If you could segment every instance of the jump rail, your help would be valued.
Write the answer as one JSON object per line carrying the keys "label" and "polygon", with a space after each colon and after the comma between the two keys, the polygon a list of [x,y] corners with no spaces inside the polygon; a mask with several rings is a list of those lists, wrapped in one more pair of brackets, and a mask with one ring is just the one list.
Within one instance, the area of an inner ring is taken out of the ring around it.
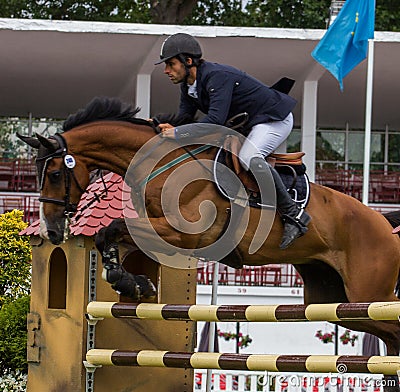
{"label": "jump rail", "polygon": [[202,352],[192,353],[144,350],[133,351],[129,350],[118,350],[92,349],[87,352],[86,357],[87,362],[93,366],[128,366],[208,369],[239,370],[285,372],[342,373],[365,373],[395,375],[400,368],[400,357],[396,356],[342,356],[320,355],[270,355],[248,354],[227,354]]}
{"label": "jump rail", "polygon": [[288,321],[341,321],[364,320],[399,320],[400,312],[400,302],[345,303],[331,304],[289,305],[179,305],[144,303],[136,304],[132,303],[104,302],[94,302],[88,303],[87,312],[90,318],[130,318],[156,320],[213,321],[265,322]]}

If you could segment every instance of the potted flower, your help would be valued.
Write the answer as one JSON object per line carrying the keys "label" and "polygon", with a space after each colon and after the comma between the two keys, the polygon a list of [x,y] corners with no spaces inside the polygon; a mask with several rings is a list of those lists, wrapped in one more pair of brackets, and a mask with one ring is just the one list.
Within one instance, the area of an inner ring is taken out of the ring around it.
{"label": "potted flower", "polygon": [[218,328],[217,332],[217,336],[221,337],[227,341],[232,340],[236,340],[239,348],[244,348],[249,346],[249,345],[252,341],[251,337],[248,335],[243,335],[240,331],[239,334],[229,332],[225,332],[221,331]]}
{"label": "potted flower", "polygon": [[355,342],[358,338],[358,335],[355,334],[351,335],[350,334],[351,331],[348,329],[346,329],[344,333],[340,336],[340,342],[341,340],[342,344],[347,345],[349,342],[353,348],[355,344]]}
{"label": "potted flower", "polygon": [[322,330],[318,330],[315,336],[319,339],[324,343],[333,343],[333,339],[335,334],[335,332],[330,332],[322,333]]}
{"label": "potted flower", "polygon": [[[351,331],[347,328],[344,333],[339,337],[339,339],[343,345],[347,345],[349,342],[354,348],[355,342],[358,338],[358,335],[354,334],[350,335]],[[324,343],[333,343],[334,341],[335,331],[322,333],[322,331],[318,330],[315,335],[316,337]]]}

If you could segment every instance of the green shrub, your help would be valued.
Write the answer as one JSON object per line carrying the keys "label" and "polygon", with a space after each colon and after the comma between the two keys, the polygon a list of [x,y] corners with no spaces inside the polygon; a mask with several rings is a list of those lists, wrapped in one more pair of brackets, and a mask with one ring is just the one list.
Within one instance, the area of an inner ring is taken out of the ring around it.
{"label": "green shrub", "polygon": [[29,225],[23,221],[23,212],[18,210],[14,210],[0,215],[0,309],[3,303],[16,298],[30,293],[31,267],[31,248],[29,236],[20,236],[19,233]]}
{"label": "green shrub", "polygon": [[26,345],[27,347],[27,315],[29,311],[30,301],[30,295],[24,295],[16,299],[8,301],[4,303],[0,310],[0,372],[3,373],[7,370],[27,372]]}
{"label": "green shrub", "polygon": [[26,349],[27,343],[27,315],[29,311],[30,300],[31,262],[31,249],[29,237],[18,235],[22,230],[27,227],[27,223],[23,222],[23,212],[18,210],[14,210],[0,215],[0,374],[17,374],[16,372],[27,373]]}

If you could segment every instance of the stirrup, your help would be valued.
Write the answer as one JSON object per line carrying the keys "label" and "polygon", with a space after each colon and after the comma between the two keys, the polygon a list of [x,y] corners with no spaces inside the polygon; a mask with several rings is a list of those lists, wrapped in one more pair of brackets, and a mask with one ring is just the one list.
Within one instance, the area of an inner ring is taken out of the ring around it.
{"label": "stirrup", "polygon": [[282,219],[284,223],[288,222],[289,224],[296,225],[299,229],[303,236],[308,230],[307,226],[311,220],[311,216],[303,209],[300,209],[298,214],[294,217],[291,216],[287,214],[282,214]]}
{"label": "stirrup", "polygon": [[283,250],[287,248],[298,238],[304,235],[308,230],[307,226],[311,219],[310,215],[303,210],[301,210],[299,214],[294,218],[292,216],[286,215],[282,216],[284,223],[284,231],[282,239],[279,247]]}

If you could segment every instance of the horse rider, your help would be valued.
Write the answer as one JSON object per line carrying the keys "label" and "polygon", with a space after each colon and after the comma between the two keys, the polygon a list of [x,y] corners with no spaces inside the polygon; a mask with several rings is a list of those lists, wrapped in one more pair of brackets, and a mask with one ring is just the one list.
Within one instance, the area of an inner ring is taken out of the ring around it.
{"label": "horse rider", "polygon": [[[293,124],[293,118],[292,111],[296,103],[295,99],[269,87],[242,71],[230,66],[205,61],[202,57],[202,51],[199,43],[193,36],[183,33],[178,33],[170,36],[163,42],[160,55],[160,59],[156,64],[165,63],[164,73],[168,76],[173,84],[181,84],[181,93],[178,117],[183,116],[194,118],[198,109],[206,115],[198,122],[224,125],[227,119],[246,111],[250,116],[246,127],[249,132],[245,141],[239,153],[239,159],[245,170],[250,170],[257,178],[263,178],[267,184],[271,173],[275,183],[276,191],[277,209],[284,223],[283,236],[280,245],[280,249],[285,249],[291,245],[294,240],[307,232],[307,226],[311,219],[310,215],[304,210],[299,208],[290,196],[278,173],[264,158],[275,151],[286,139],[292,130]],[[180,135],[180,130],[167,123],[163,123],[159,125],[164,137],[179,139],[186,136]]]}

